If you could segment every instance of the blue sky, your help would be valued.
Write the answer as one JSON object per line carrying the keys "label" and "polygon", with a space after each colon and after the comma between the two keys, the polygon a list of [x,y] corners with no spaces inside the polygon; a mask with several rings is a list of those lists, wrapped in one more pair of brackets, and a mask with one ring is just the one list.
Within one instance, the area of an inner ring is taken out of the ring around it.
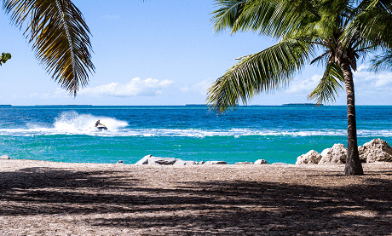
{"label": "blue sky", "polygon": [[[248,32],[231,35],[227,33],[214,33],[210,20],[212,12],[215,8],[212,0],[190,1],[177,0],[165,1],[149,0],[144,2],[140,0],[113,0],[109,1],[91,0],[73,0],[83,13],[92,33],[93,61],[96,67],[96,72],[90,79],[89,85],[80,91],[76,98],[71,97],[54,82],[35,58],[30,46],[19,29],[9,24],[9,19],[2,10],[0,17],[0,31],[2,35],[0,42],[0,52],[10,52],[13,58],[0,68],[0,104],[25,105],[178,105],[205,103],[207,89],[215,79],[224,74],[235,62],[235,58],[257,52],[277,42],[277,40]],[[366,64],[362,64],[354,75],[357,105],[392,105],[392,93],[389,92],[392,86],[392,73],[386,71],[376,74],[368,71]],[[302,73],[296,76],[288,88],[268,94],[259,95],[250,101],[249,105],[278,105],[286,103],[295,103],[310,102],[306,97],[317,84],[323,72],[321,67],[306,67]],[[345,93],[342,89],[335,105],[345,105]]]}

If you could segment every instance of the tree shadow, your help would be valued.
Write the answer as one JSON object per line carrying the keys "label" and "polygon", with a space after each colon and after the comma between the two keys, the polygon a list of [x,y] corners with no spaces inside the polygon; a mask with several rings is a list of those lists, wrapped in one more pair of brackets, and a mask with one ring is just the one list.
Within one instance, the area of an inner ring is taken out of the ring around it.
{"label": "tree shadow", "polygon": [[[175,187],[167,187],[163,182],[160,187],[152,186],[142,180],[133,177],[131,172],[121,171],[88,171],[84,172],[61,169],[41,168],[28,168],[15,172],[1,173],[0,186],[0,201],[9,203],[0,205],[0,216],[18,216],[48,214],[92,214],[121,213],[115,217],[108,217],[104,215],[83,219],[84,223],[92,226],[135,229],[142,230],[159,228],[163,232],[174,234],[201,234],[220,235],[224,234],[275,235],[303,235],[307,234],[328,235],[390,235],[392,222],[392,181],[388,179],[381,179],[368,175],[361,184],[326,187],[277,182],[241,181],[217,181],[187,182],[175,181]],[[327,177],[334,177],[336,173],[332,173]],[[383,175],[391,173],[383,170]],[[311,171],[311,175],[318,174]]]}

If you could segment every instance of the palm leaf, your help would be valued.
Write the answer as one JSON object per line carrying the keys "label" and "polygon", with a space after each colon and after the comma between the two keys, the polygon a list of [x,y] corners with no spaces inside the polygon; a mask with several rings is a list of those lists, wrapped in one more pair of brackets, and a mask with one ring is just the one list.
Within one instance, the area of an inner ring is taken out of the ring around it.
{"label": "palm leaf", "polygon": [[292,40],[283,41],[258,53],[243,57],[241,61],[236,64],[221,77],[215,81],[208,91],[208,96],[207,100],[212,108],[222,112],[231,107],[235,107],[241,100],[244,104],[257,93],[265,92],[277,89],[283,86],[287,85],[293,74],[299,70],[303,66],[307,59],[313,48],[302,41],[291,39]]}
{"label": "palm leaf", "polygon": [[9,53],[2,53],[0,57],[0,65],[1,67],[3,63],[6,63],[10,58],[11,60],[11,54]]}
{"label": "palm leaf", "polygon": [[368,0],[360,2],[362,3],[357,7],[356,12],[357,15],[347,28],[346,35],[351,35],[358,34],[362,38],[368,40],[368,45],[376,44],[386,46],[387,44],[390,48],[392,45],[392,30],[390,26],[392,23],[392,1],[388,0]]}
{"label": "palm leaf", "polygon": [[384,52],[379,55],[377,55],[371,60],[372,64],[372,68],[376,71],[385,69],[389,69],[392,68],[392,50],[390,49],[386,49]]}
{"label": "palm leaf", "polygon": [[11,20],[17,27],[23,27],[26,21],[27,25],[25,32],[26,37],[29,38],[29,43],[33,42],[32,46],[38,60],[44,65],[47,72],[51,74],[53,79],[57,82],[64,88],[75,96],[79,88],[87,85],[89,80],[89,74],[93,72],[95,68],[91,60],[91,53],[92,49],[89,37],[90,32],[79,9],[69,0],[4,0],[4,7],[7,13],[11,13]]}
{"label": "palm leaf", "polygon": [[342,83],[344,83],[344,76],[342,71],[340,67],[337,63],[333,62],[328,62],[327,66],[323,76],[319,83],[313,91],[308,97],[309,99],[313,99],[317,100],[317,103],[320,104],[331,102],[335,102],[337,94],[338,94],[338,90],[343,89]]}
{"label": "palm leaf", "polygon": [[261,34],[272,35],[270,36],[280,37],[294,30],[298,30],[305,31],[309,28],[313,28],[314,24],[319,18],[317,11],[313,6],[311,1],[301,0],[284,1],[284,0],[232,0],[216,0],[217,3],[221,8],[214,12],[212,21],[215,26],[215,30],[219,31],[224,29],[231,28],[233,34],[239,30],[244,31],[250,30],[253,31],[257,31]]}
{"label": "palm leaf", "polygon": [[234,26],[236,20],[240,14],[243,6],[248,0],[216,0],[216,5],[220,7],[217,11],[216,9],[212,14],[215,16],[211,19],[214,25],[214,30],[217,31],[222,31],[226,29],[231,28]]}

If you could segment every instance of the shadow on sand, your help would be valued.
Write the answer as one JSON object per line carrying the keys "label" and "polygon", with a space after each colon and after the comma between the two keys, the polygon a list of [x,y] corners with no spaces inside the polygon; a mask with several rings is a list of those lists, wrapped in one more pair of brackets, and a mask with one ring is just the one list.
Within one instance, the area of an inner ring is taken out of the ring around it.
{"label": "shadow on sand", "polygon": [[[69,170],[45,168],[27,168],[16,172],[0,173],[0,216],[52,215],[73,214],[104,214],[99,217],[83,219],[83,223],[92,226],[135,229],[162,228],[162,233],[191,235],[206,233],[210,235],[235,234],[296,235],[314,234],[319,235],[390,235],[392,231],[392,180],[375,178],[372,173],[364,178],[364,185],[346,185],[334,187],[312,186],[274,182],[238,181],[176,182],[176,187],[166,187],[163,182],[160,188],[150,186],[139,179],[133,178],[132,172],[120,171],[104,171],[76,172]],[[120,217],[105,217],[105,213],[122,213]],[[391,175],[391,171],[376,174]]]}

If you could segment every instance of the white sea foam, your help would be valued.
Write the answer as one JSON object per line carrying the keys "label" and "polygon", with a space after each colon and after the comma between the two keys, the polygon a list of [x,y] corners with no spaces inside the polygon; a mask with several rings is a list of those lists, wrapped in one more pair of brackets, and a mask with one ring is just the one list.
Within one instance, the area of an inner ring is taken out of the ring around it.
{"label": "white sea foam", "polygon": [[[294,137],[317,136],[346,136],[347,134],[345,130],[324,131],[286,131],[264,130],[239,129],[223,130],[212,130],[190,129],[127,129],[124,124],[114,119],[107,118],[100,121],[103,123],[108,124],[109,130],[104,132],[98,131],[92,126],[85,123],[95,122],[97,119],[86,119],[86,121],[79,121],[71,124],[59,121],[56,123],[55,128],[49,128],[39,127],[27,129],[0,129],[0,135],[13,135],[20,136],[43,135],[60,135],[64,134],[69,135],[80,135],[103,136],[116,137],[114,136],[131,137],[195,137],[193,138],[216,137],[231,137],[238,138],[246,136],[259,136],[263,137],[280,136]],[[392,130],[358,130],[358,137],[392,137]],[[117,128],[115,125],[111,126],[111,124],[118,124]]]}
{"label": "white sea foam", "polygon": [[[82,135],[105,136],[116,136],[116,133],[128,126],[128,123],[124,121],[120,121],[113,118],[100,116],[95,116],[88,114],[79,114],[76,112],[63,112],[60,116],[56,118],[54,124],[50,127],[44,126],[39,124],[35,124],[29,123],[26,129],[21,128],[13,129],[0,129],[0,135],[20,135],[24,136],[35,135],[59,135],[63,134],[72,135]],[[96,129],[94,125],[97,120],[100,120],[100,122],[108,127],[108,131],[102,132]]]}
{"label": "white sea foam", "polygon": [[80,115],[75,112],[67,112],[62,114],[59,118],[57,118],[54,124],[54,130],[60,133],[81,134],[96,133],[97,129],[94,126],[96,121],[98,120],[107,127],[110,132],[118,132],[118,130],[127,126],[128,126],[128,123],[124,121],[120,121],[113,118],[103,117],[99,117],[87,114],[87,115],[84,114]]}
{"label": "white sea foam", "polygon": [[[44,125],[36,124],[28,124],[26,128],[4,129],[0,129],[0,135],[28,136],[41,135],[79,135],[102,136],[117,137],[115,136],[132,137],[190,137],[199,138],[219,136],[224,137],[224,136],[238,138],[245,136],[262,136],[266,137],[281,136],[297,137],[314,136],[347,136],[346,129],[330,130],[326,129],[318,130],[286,130],[258,129],[246,128],[218,129],[158,129],[151,128],[135,129],[129,128],[127,122],[108,117],[95,116],[90,114],[79,114],[76,112],[65,112],[55,119],[54,123],[49,127]],[[392,137],[392,130],[358,130],[358,137]],[[94,125],[98,119],[109,128],[103,132],[96,129]]]}

